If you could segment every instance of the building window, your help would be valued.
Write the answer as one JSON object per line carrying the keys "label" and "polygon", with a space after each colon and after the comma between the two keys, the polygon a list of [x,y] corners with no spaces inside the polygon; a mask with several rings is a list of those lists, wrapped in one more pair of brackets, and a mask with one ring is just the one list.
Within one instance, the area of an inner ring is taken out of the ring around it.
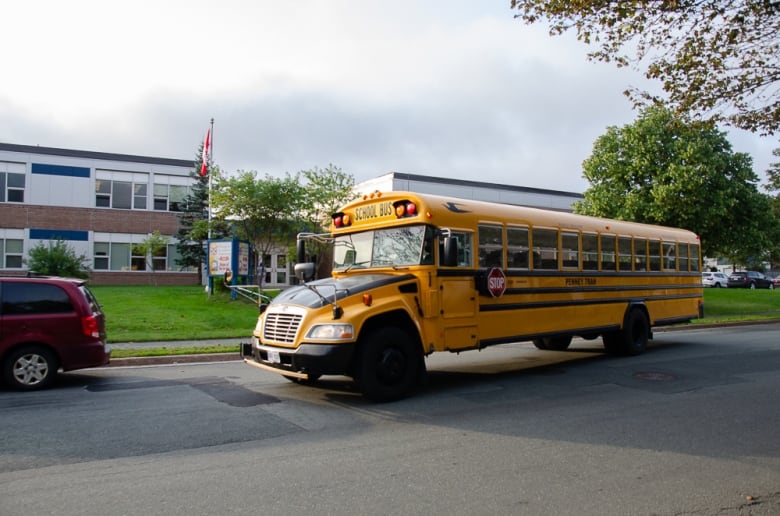
{"label": "building window", "polygon": [[94,242],[94,254],[93,258],[95,270],[131,271],[130,252],[131,244],[127,243]]}
{"label": "building window", "polygon": [[110,244],[105,242],[95,242],[94,247],[93,268],[96,270],[109,270],[110,256]]}
{"label": "building window", "polygon": [[101,179],[96,179],[96,207],[108,207],[118,209],[146,209],[147,203],[147,184],[121,181],[117,181]]}
{"label": "building window", "polygon": [[132,244],[131,249],[131,270],[136,271],[146,271],[146,255],[145,250],[143,245],[137,244]]}
{"label": "building window", "polygon": [[105,179],[99,179],[95,181],[95,205],[99,208],[113,208],[123,210],[146,210],[146,195],[147,185],[144,183],[135,183],[127,181],[113,181]]}
{"label": "building window", "polygon": [[15,202],[20,203],[24,202],[25,178],[25,174],[6,172],[0,172],[0,202]]}
{"label": "building window", "polygon": [[8,269],[21,269],[23,265],[23,239],[0,239],[0,267]]}
{"label": "building window", "polygon": [[[93,266],[94,270],[107,271],[147,271],[149,266],[148,256],[144,254],[142,245],[138,244],[124,243],[94,242]],[[169,244],[154,252],[150,259],[154,271],[192,272],[197,269],[190,267],[181,267],[175,262],[182,257],[178,252],[175,244]]]}
{"label": "building window", "polygon": [[176,244],[167,244],[167,264],[166,271],[192,271],[196,269],[189,267],[183,267],[177,264],[177,260],[181,260],[181,255],[178,251]]}
{"label": "building window", "polygon": [[171,211],[175,212],[182,211],[182,204],[189,191],[189,186],[162,184],[155,183],[154,188],[154,210],[161,211]]}
{"label": "building window", "polygon": [[107,208],[146,210],[147,206],[149,174],[137,172],[126,172],[99,170],[96,172],[95,191],[95,206]]}
{"label": "building window", "polygon": [[158,249],[157,249],[152,252],[152,263],[154,271],[167,271],[167,250],[168,246],[167,245]]}

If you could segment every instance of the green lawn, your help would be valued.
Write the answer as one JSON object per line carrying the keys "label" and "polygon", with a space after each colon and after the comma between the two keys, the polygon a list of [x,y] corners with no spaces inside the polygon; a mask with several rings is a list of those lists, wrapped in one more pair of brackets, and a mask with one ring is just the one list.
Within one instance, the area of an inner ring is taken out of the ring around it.
{"label": "green lawn", "polygon": [[756,289],[756,290],[733,288],[709,288],[704,290],[704,307],[705,317],[701,322],[706,323],[711,322],[773,318],[780,318],[780,290]]}
{"label": "green lawn", "polygon": [[[202,287],[127,287],[91,286],[107,317],[108,342],[132,342],[249,337],[255,326],[258,314],[257,305],[239,296],[237,300],[231,300],[228,292],[220,291],[211,296],[207,295]],[[716,289],[711,288],[704,291],[705,317],[701,323],[772,318],[780,318],[780,290]]]}
{"label": "green lawn", "polygon": [[90,286],[106,314],[108,342],[137,342],[248,337],[254,329],[258,314],[257,305],[239,296],[237,300],[231,300],[229,292],[218,291],[210,297],[202,287]]}

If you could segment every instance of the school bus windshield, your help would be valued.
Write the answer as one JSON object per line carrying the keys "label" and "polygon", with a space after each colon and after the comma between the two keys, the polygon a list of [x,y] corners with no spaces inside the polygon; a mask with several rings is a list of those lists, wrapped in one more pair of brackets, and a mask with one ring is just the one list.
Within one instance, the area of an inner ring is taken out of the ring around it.
{"label": "school bus windshield", "polygon": [[432,230],[423,225],[382,229],[338,236],[334,242],[334,271],[342,271],[358,268],[387,267],[417,265],[423,263],[432,263],[432,258],[430,254],[432,238]]}

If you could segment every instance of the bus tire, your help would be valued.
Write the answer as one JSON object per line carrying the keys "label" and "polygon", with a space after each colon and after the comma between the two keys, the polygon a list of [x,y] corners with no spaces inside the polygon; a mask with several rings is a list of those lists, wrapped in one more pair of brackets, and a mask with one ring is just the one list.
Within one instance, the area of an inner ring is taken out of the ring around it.
{"label": "bus tire", "polygon": [[623,329],[618,331],[610,332],[604,334],[603,339],[605,350],[611,354],[627,356],[635,356],[644,352],[647,346],[650,334],[650,329],[648,320],[643,310],[639,309],[632,309],[627,315]]}
{"label": "bus tire", "polygon": [[414,342],[404,330],[397,327],[389,326],[375,329],[361,338],[361,352],[359,358],[357,381],[364,396],[368,399],[375,401],[384,402],[397,400],[409,395],[419,380],[420,366],[421,362],[420,354],[414,346]]}
{"label": "bus tire", "polygon": [[567,336],[544,337],[533,339],[533,343],[539,350],[548,350],[563,351],[567,349],[572,341],[572,337],[567,335]]}

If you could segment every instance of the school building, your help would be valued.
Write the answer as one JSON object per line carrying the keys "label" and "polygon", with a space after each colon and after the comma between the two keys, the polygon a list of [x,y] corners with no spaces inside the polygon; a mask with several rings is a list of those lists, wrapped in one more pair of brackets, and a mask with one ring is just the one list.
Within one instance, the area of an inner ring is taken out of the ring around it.
{"label": "school building", "polygon": [[[28,270],[25,264],[30,249],[39,244],[58,239],[64,240],[79,255],[84,255],[92,271],[90,282],[99,285],[145,284],[168,285],[194,285],[199,281],[196,269],[184,270],[175,263],[178,256],[175,237],[178,227],[179,204],[188,193],[193,182],[194,160],[185,160],[0,143],[0,274],[26,274]],[[570,212],[573,204],[583,198],[582,194],[560,191],[392,172],[358,184],[355,190],[360,193],[398,191],[402,190],[511,204],[532,206]],[[285,248],[263,257],[266,274],[265,286],[283,288],[295,282]],[[156,231],[169,239],[167,248],[153,256],[143,256],[137,246]]]}

